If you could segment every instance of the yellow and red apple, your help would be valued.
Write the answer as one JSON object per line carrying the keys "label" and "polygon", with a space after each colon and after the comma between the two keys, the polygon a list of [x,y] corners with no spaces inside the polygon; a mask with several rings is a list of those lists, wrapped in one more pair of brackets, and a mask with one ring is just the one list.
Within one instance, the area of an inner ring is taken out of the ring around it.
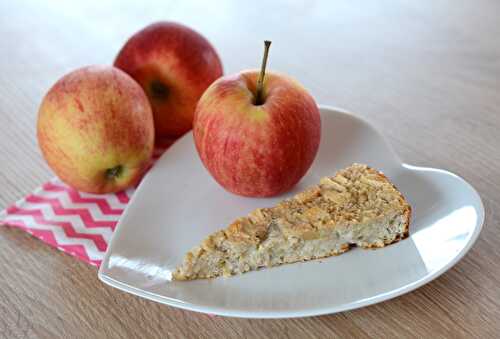
{"label": "yellow and red apple", "polygon": [[219,184],[229,191],[240,195],[254,197],[264,197],[277,195],[291,189],[304,175],[310,167],[316,155],[320,143],[321,122],[318,108],[313,98],[297,81],[283,74],[266,73],[259,95],[258,87],[259,71],[245,71],[238,74],[223,77],[214,82],[202,96],[196,108],[193,132],[197,150],[204,165]]}
{"label": "yellow and red apple", "polygon": [[222,75],[223,71],[221,62],[214,48],[203,36],[191,29],[180,24],[169,22],[159,22],[150,25],[133,35],[126,43],[117,56],[114,65],[123,70],[131,76],[142,86],[150,101],[153,111],[156,134],[158,144],[163,139],[177,138],[192,128],[193,117],[196,104],[203,93],[211,83]]}
{"label": "yellow and red apple", "polygon": [[59,178],[69,185],[79,190],[94,193],[103,193],[120,191],[136,183],[149,165],[154,145],[154,127],[152,111],[148,100],[141,87],[128,75],[115,67],[107,66],[89,66],[74,71],[61,78],[49,91],[44,98],[39,110],[37,129],[39,145],[45,158],[49,165]]}

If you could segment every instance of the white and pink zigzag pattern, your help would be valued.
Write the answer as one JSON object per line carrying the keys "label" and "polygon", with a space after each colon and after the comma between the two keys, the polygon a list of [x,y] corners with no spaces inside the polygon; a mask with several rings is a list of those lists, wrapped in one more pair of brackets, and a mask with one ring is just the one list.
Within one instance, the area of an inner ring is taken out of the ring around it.
{"label": "white and pink zigzag pattern", "polygon": [[[0,224],[22,229],[52,246],[91,264],[96,266],[100,265],[116,225],[136,188],[132,188],[118,193],[99,195],[80,192],[63,183],[59,179],[54,178],[11,206],[0,212]],[[156,149],[152,160],[158,159],[165,149]]]}

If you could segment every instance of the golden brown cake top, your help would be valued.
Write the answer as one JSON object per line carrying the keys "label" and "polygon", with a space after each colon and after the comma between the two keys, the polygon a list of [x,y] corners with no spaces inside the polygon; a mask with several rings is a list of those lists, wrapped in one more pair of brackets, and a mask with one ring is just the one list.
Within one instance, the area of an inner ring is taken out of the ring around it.
{"label": "golden brown cake top", "polygon": [[357,223],[369,223],[387,215],[400,213],[409,207],[400,193],[388,180],[383,174],[365,165],[358,164],[353,165],[336,173],[334,176],[322,178],[319,185],[314,186],[301,193],[281,202],[276,207],[256,209],[246,217],[239,218],[235,221],[225,230],[219,232],[205,241],[205,245],[210,247],[225,239],[235,243],[248,243],[257,244],[266,239],[270,226],[279,227],[284,235],[300,237],[307,239],[315,238],[322,229],[329,229],[341,224],[346,225]]}

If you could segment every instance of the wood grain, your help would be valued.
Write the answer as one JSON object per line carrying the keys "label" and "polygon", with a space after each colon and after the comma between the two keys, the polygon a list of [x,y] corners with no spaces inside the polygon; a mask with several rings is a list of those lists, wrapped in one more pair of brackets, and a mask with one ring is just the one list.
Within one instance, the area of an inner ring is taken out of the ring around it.
{"label": "wood grain", "polygon": [[36,111],[43,94],[65,72],[87,64],[109,64],[127,37],[150,22],[165,19],[183,22],[202,32],[218,49],[228,73],[259,66],[263,39],[273,39],[269,68],[288,73],[300,80],[321,103],[339,106],[358,113],[383,131],[404,161],[413,164],[446,168],[464,177],[478,189],[486,206],[486,223],[479,240],[466,257],[452,269],[433,282],[409,294],[377,305],[335,315],[290,320],[253,320],[213,317],[170,308],[111,289],[98,281],[95,269],[49,247],[18,230],[0,227],[0,337],[11,338],[35,337],[44,338],[92,337],[99,338],[213,337],[274,338],[325,337],[498,337],[500,330],[500,185],[500,28],[498,22],[500,1],[397,1],[275,2],[225,1],[219,2],[167,1],[123,3],[118,1],[42,2],[21,0],[0,3],[0,209],[19,198],[52,176],[37,148],[35,134]]}

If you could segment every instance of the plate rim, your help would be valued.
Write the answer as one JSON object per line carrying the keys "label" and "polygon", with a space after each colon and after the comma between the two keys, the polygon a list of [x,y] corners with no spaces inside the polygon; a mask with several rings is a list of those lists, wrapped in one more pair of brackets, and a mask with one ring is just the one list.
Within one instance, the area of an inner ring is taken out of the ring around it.
{"label": "plate rim", "polygon": [[[227,317],[261,319],[276,319],[318,316],[337,313],[360,308],[389,300],[410,292],[434,280],[457,264],[469,251],[476,242],[483,227],[485,218],[484,206],[481,197],[475,188],[463,178],[452,172],[443,169],[415,166],[402,162],[385,136],[368,121],[344,109],[328,105],[318,105],[318,109],[347,115],[359,121],[376,133],[388,148],[401,167],[406,168],[414,168],[422,170],[437,172],[453,176],[470,189],[479,203],[478,216],[474,230],[467,243],[446,265],[416,281],[386,293],[345,304],[321,308],[312,308],[308,310],[290,311],[255,311],[229,310],[219,307],[199,305],[156,294],[127,284],[107,276],[104,270],[104,263],[108,262],[114,243],[115,235],[121,227],[121,218],[116,227],[98,271],[98,278],[105,284],[125,292],[166,305],[195,312],[223,316]],[[136,195],[134,194],[129,202],[122,215],[126,214],[126,211],[133,202]],[[142,183],[137,187],[138,191]]]}

